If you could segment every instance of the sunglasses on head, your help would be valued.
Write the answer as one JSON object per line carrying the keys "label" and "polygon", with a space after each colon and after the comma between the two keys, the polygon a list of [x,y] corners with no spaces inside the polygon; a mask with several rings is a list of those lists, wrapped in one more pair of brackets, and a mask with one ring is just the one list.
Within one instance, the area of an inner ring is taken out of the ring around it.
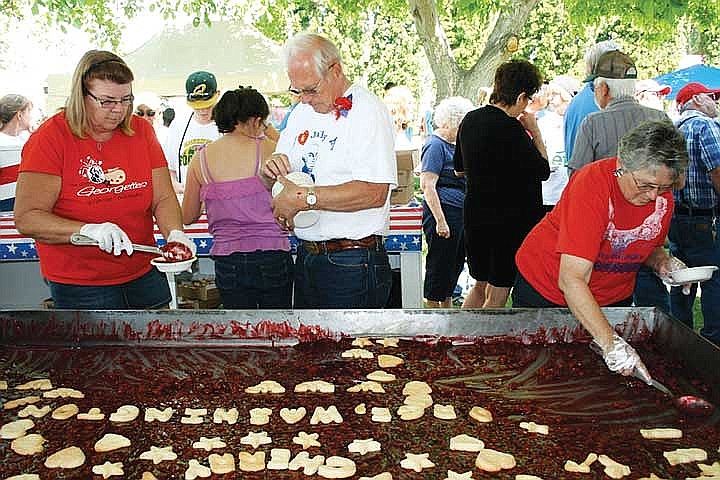
{"label": "sunglasses on head", "polygon": [[153,110],[137,110],[135,114],[141,117],[145,116],[152,117],[154,116],[156,112]]}

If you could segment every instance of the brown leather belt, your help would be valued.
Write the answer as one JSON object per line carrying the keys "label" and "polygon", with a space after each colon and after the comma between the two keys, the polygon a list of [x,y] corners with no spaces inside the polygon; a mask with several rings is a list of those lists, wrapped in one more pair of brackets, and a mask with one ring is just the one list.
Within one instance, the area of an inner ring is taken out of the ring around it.
{"label": "brown leather belt", "polygon": [[315,242],[313,241],[302,241],[303,246],[307,252],[313,255],[318,255],[354,249],[368,249],[376,251],[384,251],[383,237],[379,235],[371,235],[357,240],[349,239],[339,239]]}

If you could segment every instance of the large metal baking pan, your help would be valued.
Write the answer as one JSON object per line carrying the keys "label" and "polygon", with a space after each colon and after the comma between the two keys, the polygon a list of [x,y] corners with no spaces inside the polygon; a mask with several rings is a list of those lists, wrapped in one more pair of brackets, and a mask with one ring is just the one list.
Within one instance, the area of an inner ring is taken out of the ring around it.
{"label": "large metal baking pan", "polygon": [[[345,336],[393,336],[413,338],[443,337],[461,340],[500,337],[511,337],[524,343],[589,341],[587,333],[567,309],[500,309],[492,310],[293,310],[284,311],[202,310],[120,311],[18,310],[0,310],[0,345],[117,345],[148,346],[255,345],[259,344],[287,345],[323,337],[338,338]],[[708,368],[708,365],[720,365],[720,349],[657,308],[604,308],[606,317],[624,337],[631,341],[650,336],[654,342],[666,348],[668,353],[683,359],[690,371],[710,385],[720,386],[720,369]]]}

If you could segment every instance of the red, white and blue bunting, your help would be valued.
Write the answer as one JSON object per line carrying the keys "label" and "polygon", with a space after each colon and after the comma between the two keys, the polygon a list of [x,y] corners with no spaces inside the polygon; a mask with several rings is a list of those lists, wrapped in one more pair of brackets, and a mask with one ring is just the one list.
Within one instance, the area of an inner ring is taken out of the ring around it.
{"label": "red, white and blue bunting", "polygon": [[[389,228],[385,235],[385,247],[388,252],[419,252],[422,248],[422,206],[418,205],[391,206]],[[16,261],[37,260],[37,253],[34,240],[28,238],[18,232],[15,226],[12,214],[0,214],[0,261]],[[207,256],[212,245],[212,238],[207,231],[208,225],[206,216],[204,215],[195,223],[185,227],[184,231],[197,244],[197,254],[201,256]],[[155,234],[158,245],[166,243],[156,227]],[[297,245],[297,238],[290,236],[291,244],[294,252]]]}

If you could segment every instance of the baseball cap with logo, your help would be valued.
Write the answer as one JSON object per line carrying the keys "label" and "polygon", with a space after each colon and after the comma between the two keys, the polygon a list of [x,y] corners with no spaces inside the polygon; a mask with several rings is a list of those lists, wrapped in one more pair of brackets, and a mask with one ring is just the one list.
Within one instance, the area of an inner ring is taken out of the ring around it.
{"label": "baseball cap with logo", "polygon": [[637,69],[634,63],[630,57],[618,50],[613,50],[605,53],[599,58],[591,74],[583,81],[588,82],[592,81],[596,78],[600,77],[612,79],[633,79],[637,78]]}
{"label": "baseball cap with logo", "polygon": [[215,76],[211,73],[204,71],[196,71],[188,76],[186,83],[186,97],[188,105],[194,109],[202,109],[214,106],[217,102],[219,98],[219,93],[217,89],[217,82]]}
{"label": "baseball cap with logo", "polygon": [[676,101],[678,105],[683,105],[695,96],[695,95],[705,93],[710,94],[716,101],[720,96],[720,89],[711,89],[700,83],[693,82],[686,85],[679,90],[676,96]]}

